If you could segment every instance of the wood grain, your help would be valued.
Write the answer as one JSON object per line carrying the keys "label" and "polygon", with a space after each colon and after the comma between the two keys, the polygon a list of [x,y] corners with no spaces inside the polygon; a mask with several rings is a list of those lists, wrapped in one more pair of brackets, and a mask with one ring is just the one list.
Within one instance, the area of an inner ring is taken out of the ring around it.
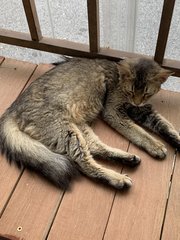
{"label": "wood grain", "polygon": [[[162,161],[158,161],[153,159],[131,144],[129,151],[139,155],[142,159],[141,166],[135,171],[125,169],[134,180],[134,185],[130,191],[123,195],[117,194],[114,203],[104,239],[107,240],[113,239],[114,240],[119,239],[123,240],[127,239],[150,240],[160,240],[161,229],[163,222],[164,215],[169,187],[169,182],[171,177],[174,154],[174,149],[168,146],[168,155],[166,160]],[[159,111],[176,126],[180,127],[179,119],[180,115],[176,104],[178,99],[180,99],[180,94],[171,93],[171,92],[162,91],[161,93],[154,98],[153,103]],[[172,240],[176,238],[168,238]]]}
{"label": "wood grain", "polygon": [[[91,240],[102,239],[103,235],[111,208],[114,197],[115,192],[113,188],[109,188],[105,186],[95,183],[84,177],[81,177],[80,181],[75,182],[73,186],[72,192],[66,193],[64,197],[52,228],[49,235],[48,240],[53,240],[57,239],[66,240],[72,240],[76,239],[81,240]],[[120,136],[114,131],[101,121],[97,121],[94,127],[94,130],[99,137],[106,143],[114,147],[118,147],[126,150],[128,146],[128,142]],[[117,170],[121,171],[121,166],[114,166]],[[110,168],[113,168],[112,163]],[[107,167],[110,167],[109,163]]]}
{"label": "wood grain", "polygon": [[[55,214],[60,202],[63,192],[49,183],[44,179],[43,179],[36,174],[25,170],[22,175],[10,200],[3,213],[0,223],[0,233],[4,235],[9,235],[14,236],[21,239],[43,239],[46,235],[53,220]],[[47,65],[39,65],[28,84],[48,70],[53,66]]]}
{"label": "wood grain", "polygon": [[[7,59],[6,59],[0,67],[0,96],[1,100],[0,103],[0,114],[2,114],[5,110],[15,99],[19,94],[30,77],[34,70],[36,66],[34,64],[23,62]],[[15,186],[15,185],[19,178],[21,173],[14,165],[10,166],[4,158],[4,157],[0,156],[0,167],[1,171],[0,178],[0,216],[3,210],[3,209]]]}

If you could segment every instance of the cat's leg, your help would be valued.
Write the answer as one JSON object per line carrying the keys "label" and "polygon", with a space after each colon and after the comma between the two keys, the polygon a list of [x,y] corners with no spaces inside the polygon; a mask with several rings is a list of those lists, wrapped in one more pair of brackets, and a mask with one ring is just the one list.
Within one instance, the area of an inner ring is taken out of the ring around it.
{"label": "cat's leg", "polygon": [[75,163],[80,171],[84,173],[86,175],[92,178],[105,182],[114,187],[118,189],[120,189],[124,187],[129,187],[133,184],[132,183],[131,179],[125,174],[121,174],[117,172],[104,167],[99,164],[93,159],[92,155],[91,155],[86,142],[81,132],[77,126],[73,124],[71,124],[69,128],[69,130],[66,141],[66,149],[67,153],[69,156]]}
{"label": "cat's leg", "polygon": [[127,108],[128,115],[139,124],[149,129],[155,133],[159,135],[171,145],[176,148],[180,151],[180,138],[179,134],[175,129],[172,124],[165,119],[165,118],[155,111],[153,110],[151,105],[149,104],[141,107],[137,107],[133,106],[132,105]]}
{"label": "cat's leg", "polygon": [[137,156],[121,150],[116,148],[111,147],[103,143],[99,138],[93,131],[92,128],[87,125],[83,125],[81,128],[84,137],[86,141],[91,154],[95,157],[97,158],[101,158],[107,160],[113,160],[118,161],[124,164],[131,166],[135,166],[139,164],[140,162],[140,158]]}
{"label": "cat's leg", "polygon": [[164,144],[159,141],[146,132],[143,128],[137,125],[127,114],[126,109],[125,110],[123,106],[114,106],[110,104],[104,109],[103,113],[103,117],[106,122],[124,136],[132,142],[147,152],[152,156],[156,158],[163,159],[166,157],[167,150],[164,145]]}

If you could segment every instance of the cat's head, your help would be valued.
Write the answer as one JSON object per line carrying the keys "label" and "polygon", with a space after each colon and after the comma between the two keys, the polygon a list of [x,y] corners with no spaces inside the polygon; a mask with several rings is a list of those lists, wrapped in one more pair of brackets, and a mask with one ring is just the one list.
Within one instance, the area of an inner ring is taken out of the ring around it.
{"label": "cat's head", "polygon": [[148,99],[159,91],[161,87],[161,84],[165,82],[170,75],[173,75],[170,71],[160,67],[156,62],[150,59],[146,58],[131,58],[121,61],[118,65],[121,81],[121,90],[127,98],[131,104],[136,105],[142,105],[147,102]]}

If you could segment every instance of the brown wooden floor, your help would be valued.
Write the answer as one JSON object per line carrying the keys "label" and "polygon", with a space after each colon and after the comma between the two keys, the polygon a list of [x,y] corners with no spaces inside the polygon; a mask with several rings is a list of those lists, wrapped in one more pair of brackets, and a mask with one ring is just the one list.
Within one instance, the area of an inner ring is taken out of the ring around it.
{"label": "brown wooden floor", "polygon": [[[143,152],[138,149],[116,133],[101,121],[97,121],[94,126],[94,130],[100,137],[103,141],[112,146],[120,148],[138,154],[142,159],[142,163],[137,169],[131,169],[118,165],[114,165],[107,163],[111,168],[128,173],[132,178],[134,183],[131,189],[125,192],[116,191],[109,187],[95,183],[83,176],[73,182],[72,183],[71,191],[63,192],[35,174],[26,170],[22,172],[14,166],[9,166],[2,156],[0,160],[0,235],[8,237],[9,239],[30,240],[39,240],[43,239],[54,240],[157,240],[180,240],[180,160],[174,149],[168,146],[168,157],[163,161],[158,161],[153,159]],[[49,69],[51,65],[39,65],[8,59],[0,58],[0,113],[2,113],[13,101],[28,83],[35,79]],[[159,111],[174,124],[177,130],[180,130],[180,94],[166,91],[161,91],[153,100],[154,104]]]}

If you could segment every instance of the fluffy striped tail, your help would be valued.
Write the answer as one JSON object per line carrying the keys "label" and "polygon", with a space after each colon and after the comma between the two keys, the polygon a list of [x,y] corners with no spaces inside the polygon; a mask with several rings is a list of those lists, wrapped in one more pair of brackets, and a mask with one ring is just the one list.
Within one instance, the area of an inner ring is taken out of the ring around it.
{"label": "fluffy striped tail", "polygon": [[51,151],[45,146],[21,131],[18,126],[14,119],[7,117],[2,117],[0,120],[0,149],[1,153],[5,155],[7,159],[11,162],[12,161],[16,162],[20,166],[24,166],[31,169],[39,172],[46,177],[51,181],[62,188],[67,188],[70,180],[72,176],[76,175],[76,170],[72,163],[68,159],[68,158],[63,155],[58,154]]}

